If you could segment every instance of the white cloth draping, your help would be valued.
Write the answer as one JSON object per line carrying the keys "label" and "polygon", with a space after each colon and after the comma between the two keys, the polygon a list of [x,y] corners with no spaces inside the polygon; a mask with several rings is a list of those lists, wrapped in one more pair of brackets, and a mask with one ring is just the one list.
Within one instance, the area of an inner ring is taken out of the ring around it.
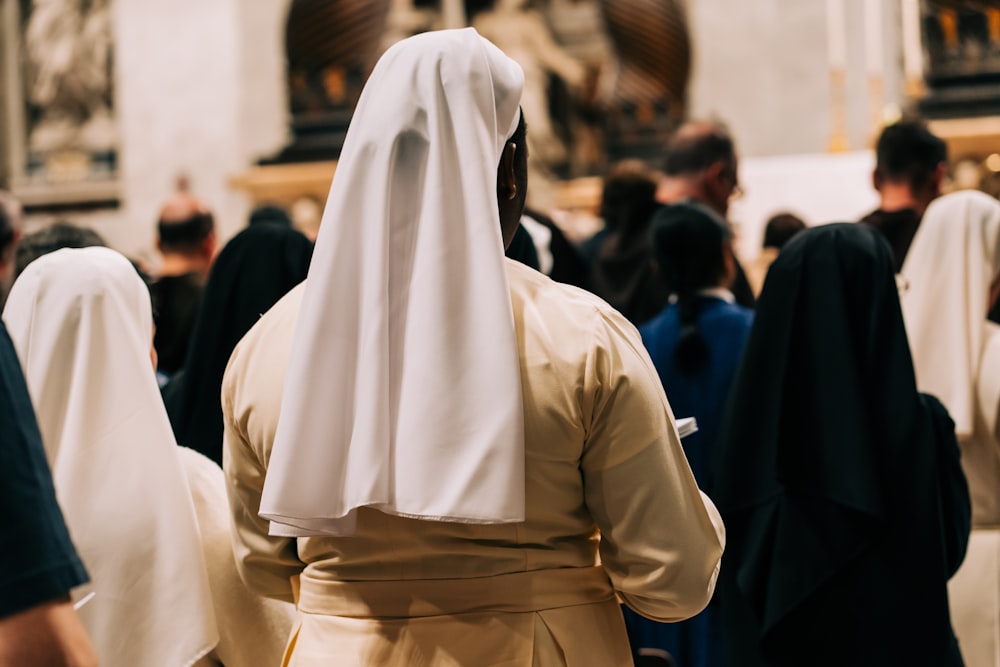
{"label": "white cloth draping", "polygon": [[973,432],[976,411],[975,385],[983,350],[990,286],[1000,267],[1000,203],[982,192],[962,191],[938,198],[928,208],[917,231],[901,271],[904,290],[900,298],[919,389],[938,397],[947,408],[955,422],[958,436],[967,436]]}
{"label": "white cloth draping", "polygon": [[106,247],[56,251],[31,263],[12,288],[3,315],[22,364],[51,467],[57,495],[74,543],[91,577],[91,584],[77,591],[78,597],[93,591],[96,596],[81,608],[80,616],[97,649],[101,664],[135,667],[187,667],[219,643],[210,591],[193,504],[151,363],[152,319],[149,291],[126,258]]}
{"label": "white cloth draping", "polygon": [[421,519],[471,523],[514,523],[524,519],[524,437],[520,375],[497,203],[497,167],[503,147],[518,123],[523,74],[518,66],[472,29],[429,32],[397,43],[378,62],[362,94],[347,135],[318,238],[293,343],[277,430],[259,513],[270,522],[274,535],[349,534],[357,507],[372,507],[385,513]]}

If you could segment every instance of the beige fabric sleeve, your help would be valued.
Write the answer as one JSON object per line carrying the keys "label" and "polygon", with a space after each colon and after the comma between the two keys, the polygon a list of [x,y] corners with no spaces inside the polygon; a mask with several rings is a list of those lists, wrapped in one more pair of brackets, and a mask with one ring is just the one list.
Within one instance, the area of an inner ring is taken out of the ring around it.
{"label": "beige fabric sleeve", "polygon": [[280,663],[291,629],[295,613],[294,605],[264,598],[251,592],[241,580],[234,563],[229,517],[226,511],[226,494],[222,471],[214,462],[192,450],[179,446],[178,452],[184,467],[196,509],[209,576],[219,633],[219,643],[214,652],[220,663],[228,667],[251,667],[255,665],[276,665]]}
{"label": "beige fabric sleeve", "polygon": [[634,327],[615,312],[602,312],[586,372],[583,407],[585,423],[590,424],[582,461],[586,503],[601,532],[600,555],[613,584],[626,605],[650,619],[668,622],[679,621],[697,614],[707,605],[713,593],[725,540],[723,522],[711,501],[700,492],[685,457],[661,383]]}
{"label": "beige fabric sleeve", "polygon": [[266,473],[267,451],[272,443],[250,437],[248,427],[251,412],[242,392],[251,390],[241,382],[245,361],[238,346],[231,358],[224,377],[222,392],[222,403],[224,423],[223,465],[232,521],[233,552],[240,576],[250,589],[263,596],[285,601],[293,601],[292,578],[300,573],[305,565],[298,559],[295,539],[276,537],[268,535],[269,522],[257,516]]}
{"label": "beige fabric sleeve", "polygon": [[990,322],[984,322],[983,348],[978,371],[976,396],[978,400],[978,408],[984,420],[990,434],[995,438],[1000,438],[1000,380],[1000,326]]}

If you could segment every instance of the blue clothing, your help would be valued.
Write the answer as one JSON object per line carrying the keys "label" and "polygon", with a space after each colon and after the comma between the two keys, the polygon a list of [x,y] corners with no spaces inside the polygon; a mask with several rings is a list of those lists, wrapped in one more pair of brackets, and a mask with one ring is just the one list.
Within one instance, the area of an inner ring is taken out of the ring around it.
{"label": "blue clothing", "polygon": [[709,349],[707,365],[692,375],[684,375],[676,367],[674,353],[680,334],[679,309],[676,304],[670,304],[657,316],[639,328],[640,333],[660,378],[674,415],[678,418],[695,417],[699,431],[682,440],[689,463],[701,489],[712,497],[711,454],[728,396],[753,320],[753,311],[716,297],[701,297],[699,301],[698,327]]}
{"label": "blue clothing", "polygon": [[[710,352],[706,365],[691,375],[682,374],[677,368],[673,355],[681,333],[678,305],[671,304],[638,329],[660,378],[674,414],[678,418],[695,416],[699,430],[682,441],[690,466],[702,490],[712,497],[712,452],[729,393],[753,320],[753,311],[713,296],[699,297],[698,326]],[[676,624],[662,624],[644,618],[628,609],[624,610],[627,630],[634,652],[641,648],[659,648],[670,652],[679,667],[716,667],[723,658],[718,613],[711,606],[695,618]]]}
{"label": "blue clothing", "polygon": [[6,328],[0,321],[0,507],[5,521],[0,534],[0,618],[10,616],[67,594],[71,589],[87,582],[88,576],[72,544],[57,501],[44,448],[21,367]]}

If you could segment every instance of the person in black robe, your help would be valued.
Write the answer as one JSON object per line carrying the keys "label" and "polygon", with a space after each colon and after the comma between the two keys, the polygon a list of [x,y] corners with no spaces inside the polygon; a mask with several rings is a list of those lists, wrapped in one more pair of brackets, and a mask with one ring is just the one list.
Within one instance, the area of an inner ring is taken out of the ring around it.
{"label": "person in black robe", "polygon": [[177,442],[199,452],[221,465],[223,425],[220,397],[223,375],[231,353],[241,338],[270,307],[307,276],[313,245],[303,234],[288,227],[272,224],[255,224],[236,235],[221,251],[212,268],[192,335],[188,354],[182,369],[163,389],[164,400]]}
{"label": "person in black robe", "polygon": [[904,120],[885,128],[879,137],[876,148],[876,166],[873,176],[873,184],[880,196],[879,208],[860,220],[878,230],[890,244],[893,252],[895,272],[899,273],[927,206],[940,195],[947,159],[947,146],[942,140],[931,133],[922,122]]}
{"label": "person in black robe", "polygon": [[88,582],[88,575],[72,543],[57,501],[46,456],[22,370],[6,327],[0,322],[0,505],[4,514],[4,526],[0,533],[0,664],[27,667],[74,665],[97,665],[96,656],[69,598],[70,590]]}
{"label": "person in black robe", "polygon": [[951,419],[936,399],[918,393],[898,298],[890,248],[876,231],[863,225],[835,224],[803,231],[785,246],[768,273],[717,444],[714,496],[727,526],[727,544],[718,588],[726,634],[727,665],[743,667],[794,667],[918,665],[949,667],[964,664],[950,624],[946,582],[963,561],[970,528],[970,502]]}
{"label": "person in black robe", "polygon": [[161,385],[182,367],[185,360],[196,317],[199,311],[205,284],[216,252],[216,240],[214,216],[205,204],[190,194],[186,179],[182,178],[178,184],[178,192],[165,203],[160,212],[157,227],[157,248],[163,257],[157,278],[150,286],[155,323],[154,344],[158,358],[158,380]]}

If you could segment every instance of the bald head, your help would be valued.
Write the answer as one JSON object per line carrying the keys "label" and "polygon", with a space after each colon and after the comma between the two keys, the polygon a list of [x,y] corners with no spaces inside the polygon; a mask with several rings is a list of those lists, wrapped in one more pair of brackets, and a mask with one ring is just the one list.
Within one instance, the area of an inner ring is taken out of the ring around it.
{"label": "bald head", "polygon": [[721,215],[726,216],[729,201],[737,187],[737,159],[734,144],[727,128],[721,123],[710,121],[689,121],[681,126],[672,136],[666,145],[663,171],[665,176],[656,196],[663,203],[671,204],[687,199],[695,199],[707,205]]}
{"label": "bald head", "polygon": [[164,258],[164,275],[184,273],[192,271],[206,274],[215,250],[214,220],[211,212],[205,204],[182,188],[161,207],[158,222],[158,247]]}
{"label": "bald head", "polygon": [[682,125],[667,142],[663,171],[669,176],[696,175],[718,162],[735,163],[736,159],[734,145],[727,129],[722,124],[706,121],[692,121]]}

